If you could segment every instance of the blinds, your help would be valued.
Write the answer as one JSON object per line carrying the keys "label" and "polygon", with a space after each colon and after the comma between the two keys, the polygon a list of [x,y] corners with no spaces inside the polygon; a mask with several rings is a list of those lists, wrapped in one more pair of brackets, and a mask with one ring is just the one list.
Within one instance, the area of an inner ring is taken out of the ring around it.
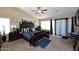
{"label": "blinds", "polygon": [[41,21],[41,29],[48,30],[50,30],[50,20],[48,21]]}

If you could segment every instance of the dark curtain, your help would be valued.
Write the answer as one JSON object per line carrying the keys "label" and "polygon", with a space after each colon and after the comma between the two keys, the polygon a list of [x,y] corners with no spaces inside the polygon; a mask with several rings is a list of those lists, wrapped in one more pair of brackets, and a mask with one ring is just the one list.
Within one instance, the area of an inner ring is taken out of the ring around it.
{"label": "dark curtain", "polygon": [[66,35],[68,36],[68,18],[66,18],[66,33],[67,31]]}
{"label": "dark curtain", "polygon": [[71,32],[74,32],[74,17],[72,17],[72,21]]}
{"label": "dark curtain", "polygon": [[50,33],[53,34],[52,23],[52,18],[50,21]]}
{"label": "dark curtain", "polygon": [[55,20],[55,36],[56,34],[56,18]]}

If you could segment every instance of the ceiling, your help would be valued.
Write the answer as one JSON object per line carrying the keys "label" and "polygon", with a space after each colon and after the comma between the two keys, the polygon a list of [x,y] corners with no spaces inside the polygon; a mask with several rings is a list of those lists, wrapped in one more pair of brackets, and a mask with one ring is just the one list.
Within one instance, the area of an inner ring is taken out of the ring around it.
{"label": "ceiling", "polygon": [[36,10],[36,7],[20,7],[18,8],[28,13],[34,17],[38,19],[51,18],[58,18],[71,17],[74,15],[75,15],[76,12],[79,8],[77,7],[42,7],[45,8],[48,10],[44,12],[46,14],[40,14],[42,15],[37,14],[34,12],[31,11]]}

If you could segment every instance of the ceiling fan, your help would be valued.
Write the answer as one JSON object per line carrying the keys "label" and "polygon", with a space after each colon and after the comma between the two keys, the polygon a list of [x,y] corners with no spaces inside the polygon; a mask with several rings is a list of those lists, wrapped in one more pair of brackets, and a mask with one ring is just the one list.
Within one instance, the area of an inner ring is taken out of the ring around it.
{"label": "ceiling fan", "polygon": [[42,7],[36,7],[36,10],[31,11],[34,12],[37,14],[45,14],[45,11],[47,11],[47,9]]}

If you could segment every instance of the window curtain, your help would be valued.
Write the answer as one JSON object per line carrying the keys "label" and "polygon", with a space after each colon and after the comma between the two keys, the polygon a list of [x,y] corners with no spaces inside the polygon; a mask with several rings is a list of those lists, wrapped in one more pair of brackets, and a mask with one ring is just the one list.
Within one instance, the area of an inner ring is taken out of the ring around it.
{"label": "window curtain", "polygon": [[55,31],[56,29],[56,33],[55,34],[59,36],[67,36],[68,34],[68,20],[66,19],[59,19],[61,20],[56,20],[56,23],[55,21],[56,24],[55,23],[56,28]]}
{"label": "window curtain", "polygon": [[53,30],[52,19],[50,21],[50,30],[51,34],[53,34]]}
{"label": "window curtain", "polygon": [[72,17],[72,21],[71,32],[74,32],[74,17]]}
{"label": "window curtain", "polygon": [[61,35],[61,20],[56,20],[56,35]]}
{"label": "window curtain", "polygon": [[62,20],[61,21],[61,36],[67,36],[68,32],[68,21],[64,19]]}

